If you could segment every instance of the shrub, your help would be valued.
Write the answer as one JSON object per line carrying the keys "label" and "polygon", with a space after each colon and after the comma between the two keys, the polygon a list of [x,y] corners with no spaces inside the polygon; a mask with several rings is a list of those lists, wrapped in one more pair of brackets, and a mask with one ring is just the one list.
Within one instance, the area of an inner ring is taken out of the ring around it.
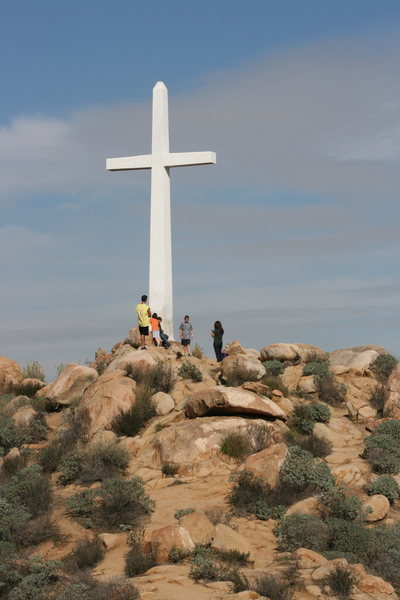
{"label": "shrub", "polygon": [[171,463],[164,463],[161,470],[163,475],[164,476],[168,477],[172,477],[176,475],[179,469],[179,466],[175,464]]}
{"label": "shrub", "polygon": [[134,477],[129,480],[124,480],[117,478],[110,479],[103,482],[102,487],[99,491],[100,501],[100,509],[102,517],[109,523],[113,525],[118,523],[137,522],[139,518],[150,513],[154,508],[154,503],[147,494],[145,490],[143,481],[137,477]]}
{"label": "shrub", "polygon": [[278,360],[272,360],[263,362],[267,375],[270,376],[277,376],[283,373],[284,369],[285,368],[283,363]]}
{"label": "shrub", "polygon": [[289,452],[284,461],[280,470],[280,480],[295,491],[303,490],[310,486],[321,490],[326,491],[334,487],[334,479],[327,465],[322,462],[316,462],[312,454],[296,446],[289,447]]}
{"label": "shrub", "polygon": [[330,374],[330,367],[329,358],[315,357],[314,359],[306,364],[303,369],[303,375],[308,376],[312,375],[320,377],[327,376]]}
{"label": "shrub", "polygon": [[244,553],[234,549],[229,550],[221,550],[217,551],[218,557],[221,560],[229,566],[236,565],[246,566],[249,561],[249,553]]}
{"label": "shrub", "polygon": [[63,589],[61,593],[56,596],[55,600],[137,600],[139,597],[139,591],[129,582],[120,577],[104,582],[97,581],[86,572],[78,572],[75,576],[73,581],[68,582],[68,585]]}
{"label": "shrub", "polygon": [[388,475],[384,475],[373,481],[366,486],[366,490],[369,495],[377,494],[381,494],[387,497],[391,504],[399,497],[400,488],[396,480],[392,477]]}
{"label": "shrub", "polygon": [[82,473],[84,456],[82,451],[72,451],[64,456],[61,461],[59,465],[59,469],[61,474],[58,480],[62,485],[68,485],[75,481],[80,475]]}
{"label": "shrub", "polygon": [[353,588],[355,583],[355,580],[349,567],[337,564],[329,573],[326,579],[326,583],[331,589],[334,594],[341,600],[345,600],[349,599]]}
{"label": "shrub", "polygon": [[48,511],[52,498],[50,481],[42,474],[41,466],[33,465],[21,469],[13,476],[10,483],[5,486],[2,491],[6,498],[15,505],[21,504],[25,507],[32,517],[36,517]]}
{"label": "shrub", "polygon": [[259,478],[255,477],[253,473],[249,471],[242,471],[232,477],[236,484],[234,484],[228,496],[228,500],[237,514],[255,513],[257,502],[262,500],[265,501],[269,491],[269,487],[264,484]]}
{"label": "shrub", "polygon": [[28,431],[28,439],[30,443],[38,442],[47,438],[48,429],[46,424],[45,417],[43,412],[38,412],[32,420],[29,426]]}
{"label": "shrub", "polygon": [[21,546],[30,546],[39,544],[50,539],[57,540],[60,536],[57,526],[52,522],[49,514],[45,514],[28,521],[20,535],[16,537],[16,542]]}
{"label": "shrub", "polygon": [[244,460],[250,453],[251,451],[249,442],[246,436],[243,432],[234,430],[227,433],[222,440],[220,445],[220,449],[222,453],[239,461],[240,462]]}
{"label": "shrub", "polygon": [[30,439],[25,428],[18,428],[13,419],[6,417],[2,417],[0,421],[0,448],[2,448],[4,452],[8,452],[11,448],[15,447],[19,448]]}
{"label": "shrub", "polygon": [[203,349],[196,343],[194,348],[192,351],[192,356],[199,359],[202,359],[204,355]]}
{"label": "shrub", "polygon": [[60,442],[54,441],[49,445],[42,448],[39,453],[38,461],[42,468],[44,472],[49,473],[56,471],[62,458],[65,453],[65,449]]}
{"label": "shrub", "polygon": [[202,374],[200,370],[193,364],[186,360],[181,366],[177,374],[185,379],[190,379],[194,382],[198,382],[202,381]]}
{"label": "shrub", "polygon": [[183,561],[190,553],[181,548],[179,548],[175,545],[173,545],[169,552],[168,557],[168,561],[172,563],[179,563]]}
{"label": "shrub", "polygon": [[85,517],[91,517],[95,509],[95,491],[88,489],[78,493],[68,499],[67,500],[67,505],[68,511],[72,516]]}
{"label": "shrub", "polygon": [[255,514],[258,519],[262,520],[266,520],[271,519],[278,520],[282,518],[285,512],[287,507],[282,505],[272,506],[272,507],[267,504],[265,500],[258,500],[256,503],[256,507]]}
{"label": "shrub", "polygon": [[290,431],[286,434],[286,438],[290,445],[296,445],[306,451],[310,453],[315,457],[319,458],[323,458],[331,454],[332,450],[332,445],[330,441],[325,438],[317,436],[312,433],[309,435],[300,435],[296,432]]}
{"label": "shrub", "polygon": [[379,424],[373,433],[365,441],[365,448],[362,457],[367,458],[371,465],[373,471],[377,473],[398,473],[400,470],[400,452],[399,448],[400,440],[400,421],[395,419],[390,419]]}
{"label": "shrub", "polygon": [[38,379],[41,381],[45,382],[46,378],[45,371],[41,364],[36,360],[27,361],[23,369],[23,378],[31,378]]}
{"label": "shrub", "polygon": [[4,498],[0,496],[0,542],[15,542],[17,538],[20,538],[23,533],[25,527],[30,518],[30,515],[25,506],[15,506]]}
{"label": "shrub", "polygon": [[145,550],[142,544],[137,544],[131,547],[125,557],[125,574],[129,577],[134,577],[141,574],[145,572],[156,565],[156,561],[153,552]]}
{"label": "shrub", "polygon": [[90,446],[84,455],[82,472],[80,477],[83,482],[92,482],[101,480],[115,476],[126,469],[129,463],[130,453],[125,447],[114,442],[100,443]]}
{"label": "shrub", "polygon": [[236,364],[229,372],[224,378],[227,386],[237,387],[242,385],[243,383],[251,381],[258,381],[260,377],[259,372],[255,369],[249,369]]}
{"label": "shrub", "polygon": [[174,517],[174,518],[179,520],[182,517],[188,514],[195,512],[194,508],[186,508],[184,509],[180,509],[175,512]]}
{"label": "shrub", "polygon": [[329,529],[330,538],[329,543],[329,550],[338,551],[353,554],[362,557],[369,543],[368,539],[369,535],[367,531],[361,523],[356,519],[352,520],[348,520],[333,518],[330,518],[325,521]]}
{"label": "shrub", "polygon": [[283,383],[279,376],[274,376],[266,374],[261,380],[261,383],[268,387],[271,391],[275,389],[281,391],[284,396],[285,396],[289,395],[289,391],[288,389]]}
{"label": "shrub", "polygon": [[387,354],[382,354],[377,357],[370,366],[370,370],[375,374],[380,381],[384,383],[387,380],[398,361],[393,355],[386,353]]}
{"label": "shrub", "polygon": [[378,424],[373,434],[371,435],[381,434],[388,435],[399,443],[400,443],[400,420],[396,419],[389,419],[386,421],[384,421]]}
{"label": "shrub", "polygon": [[44,561],[39,557],[35,557],[31,559],[21,559],[15,560],[12,558],[7,561],[1,567],[2,594],[6,594],[7,600],[47,600],[49,597],[48,593],[52,588],[53,584],[58,580],[58,575],[59,563],[52,561]]}
{"label": "shrub", "polygon": [[278,538],[280,547],[286,551],[293,551],[298,548],[303,547],[320,552],[328,548],[329,536],[329,528],[321,519],[316,516],[307,514],[295,513],[283,518],[275,529],[275,533]]}
{"label": "shrub", "polygon": [[221,572],[221,566],[217,564],[215,551],[210,548],[197,547],[194,552],[191,569],[190,568],[189,576],[196,581],[201,580],[212,581],[223,580],[224,576]]}
{"label": "shrub", "polygon": [[152,397],[152,391],[150,387],[142,383],[139,383],[136,389],[136,401],[127,412],[121,411],[114,419],[112,423],[112,428],[118,435],[123,436],[134,437],[145,425],[148,421],[156,415],[156,407]]}
{"label": "shrub", "polygon": [[317,376],[315,380],[318,396],[321,401],[332,406],[338,406],[344,401],[346,392],[346,387],[342,384],[336,382],[333,375],[329,374],[330,375]]}
{"label": "shrub", "polygon": [[360,514],[362,505],[360,500],[354,496],[346,496],[342,488],[334,488],[322,496],[322,501],[324,508],[323,512],[326,517],[331,517],[350,521],[356,519]]}
{"label": "shrub", "polygon": [[325,423],[329,421],[331,416],[329,408],[325,405],[316,403],[317,404],[300,404],[295,407],[291,421],[291,424],[295,429],[304,434],[309,434],[311,433],[316,422],[321,422]]}
{"label": "shrub", "polygon": [[376,409],[378,412],[382,413],[384,409],[385,397],[385,389],[384,385],[379,385],[371,394],[369,401],[372,407]]}
{"label": "shrub", "polygon": [[291,600],[293,593],[290,587],[290,583],[274,575],[268,574],[263,574],[262,576],[257,578],[254,588],[257,593],[264,597],[266,597],[270,600]]}
{"label": "shrub", "polygon": [[6,455],[5,459],[1,467],[1,472],[9,477],[16,474],[20,469],[25,467],[27,463],[29,451],[24,451],[24,448],[22,448],[18,455],[14,455],[10,454]]}
{"label": "shrub", "polygon": [[79,541],[78,542],[66,560],[66,564],[74,569],[86,569],[94,567],[97,563],[101,561],[104,555],[104,549],[100,539],[97,536],[93,538],[86,538]]}
{"label": "shrub", "polygon": [[136,381],[137,384],[150,389],[150,394],[153,394],[159,391],[169,393],[172,389],[175,383],[175,378],[171,366],[168,364],[160,363],[157,365],[147,369],[143,369],[137,366],[129,365],[125,366],[125,371],[128,376]]}

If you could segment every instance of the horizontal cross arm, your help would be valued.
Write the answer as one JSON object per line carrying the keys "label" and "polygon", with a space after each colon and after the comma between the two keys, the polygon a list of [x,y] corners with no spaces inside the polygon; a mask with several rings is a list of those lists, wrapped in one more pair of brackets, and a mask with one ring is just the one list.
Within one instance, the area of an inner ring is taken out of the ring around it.
{"label": "horizontal cross arm", "polygon": [[168,153],[164,158],[164,166],[169,167],[190,166],[206,164],[216,164],[216,156],[215,152],[209,151],[203,152],[196,152],[174,153]]}
{"label": "horizontal cross arm", "polygon": [[112,171],[125,170],[148,169],[152,168],[152,155],[140,155],[136,156],[128,157],[112,158],[106,159],[106,169]]}

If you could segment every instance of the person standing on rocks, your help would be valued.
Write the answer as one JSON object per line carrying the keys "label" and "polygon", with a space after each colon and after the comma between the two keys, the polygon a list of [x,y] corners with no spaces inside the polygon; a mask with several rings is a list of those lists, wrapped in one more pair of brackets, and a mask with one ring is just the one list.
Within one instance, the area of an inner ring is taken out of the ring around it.
{"label": "person standing on rocks", "polygon": [[216,321],[214,324],[214,329],[210,331],[213,338],[213,344],[217,362],[222,362],[222,354],[223,340],[224,330],[220,321]]}
{"label": "person standing on rocks", "polygon": [[160,335],[159,324],[158,315],[155,313],[153,313],[151,318],[150,319],[151,328],[152,330],[153,342],[155,346],[159,346],[160,344]]}
{"label": "person standing on rocks", "polygon": [[138,320],[138,324],[140,335],[141,349],[146,349],[145,342],[145,337],[149,335],[149,329],[151,312],[150,308],[147,304],[147,295],[141,295],[141,302],[136,305],[136,312]]}
{"label": "person standing on rocks", "polygon": [[180,328],[180,335],[181,343],[183,350],[183,356],[190,356],[190,343],[193,336],[193,329],[189,319],[190,319],[189,315],[185,315],[184,320],[181,324],[179,330]]}

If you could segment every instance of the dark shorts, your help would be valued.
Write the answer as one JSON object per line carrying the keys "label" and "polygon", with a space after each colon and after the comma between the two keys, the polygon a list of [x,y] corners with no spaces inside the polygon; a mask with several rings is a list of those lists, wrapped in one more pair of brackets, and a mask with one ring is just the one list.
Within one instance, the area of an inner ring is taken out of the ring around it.
{"label": "dark shorts", "polygon": [[181,341],[181,345],[183,346],[187,346],[190,345],[191,340],[189,339],[182,339]]}
{"label": "dark shorts", "polygon": [[141,335],[149,336],[149,326],[144,327],[140,326],[139,327],[139,331]]}

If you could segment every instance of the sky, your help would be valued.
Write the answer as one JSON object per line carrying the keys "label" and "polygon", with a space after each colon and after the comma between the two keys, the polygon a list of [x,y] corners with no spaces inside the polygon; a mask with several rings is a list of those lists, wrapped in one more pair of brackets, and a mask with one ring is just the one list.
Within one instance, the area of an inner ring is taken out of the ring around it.
{"label": "sky", "polygon": [[134,307],[148,287],[150,182],[149,171],[106,172],[105,158],[150,153],[151,138],[151,94],[156,81],[164,81],[169,91],[171,152],[213,150],[218,164],[171,170],[171,179],[175,331],[186,313],[190,314],[196,342],[212,357],[210,330],[217,319],[223,322],[226,343],[235,339],[254,349],[276,342],[300,342],[316,345],[327,351],[372,343],[400,356],[399,312],[400,298],[400,4],[399,0],[155,0],[151,2],[90,0],[0,0],[0,353],[22,364],[38,359],[52,380],[57,364],[90,360],[99,346],[109,351],[136,323]]}

